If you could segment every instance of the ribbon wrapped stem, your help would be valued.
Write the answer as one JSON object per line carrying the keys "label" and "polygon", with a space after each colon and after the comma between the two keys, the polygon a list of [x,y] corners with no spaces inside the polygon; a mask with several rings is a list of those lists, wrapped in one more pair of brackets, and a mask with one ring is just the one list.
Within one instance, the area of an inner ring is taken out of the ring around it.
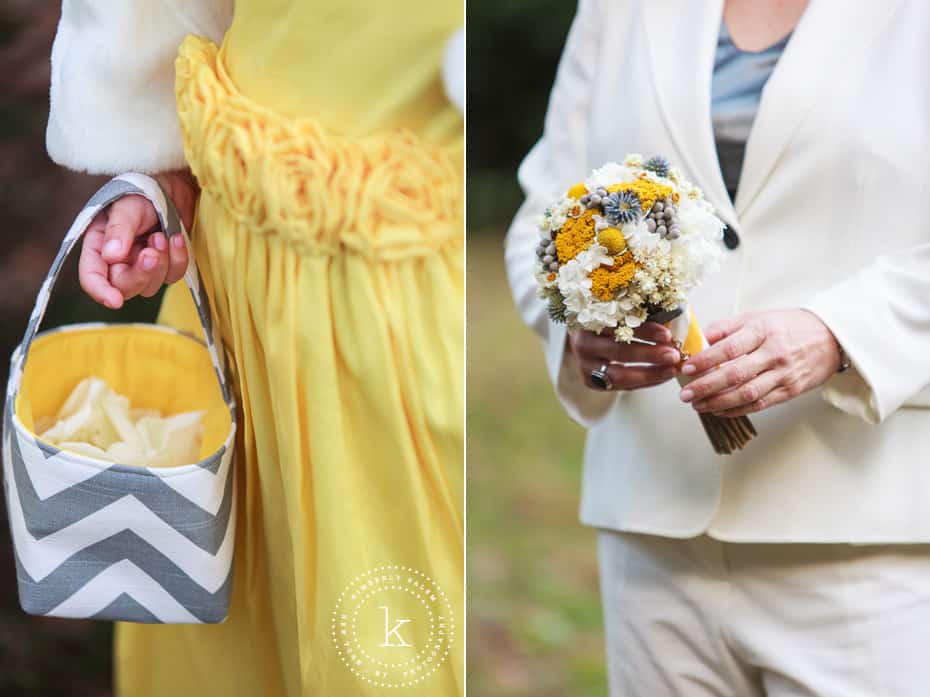
{"label": "ribbon wrapped stem", "polygon": [[[716,453],[721,454],[731,454],[745,447],[757,433],[748,416],[722,417],[707,413],[700,413],[699,417],[702,425]],[[672,332],[673,339],[679,345],[682,355],[682,360],[686,360],[709,345],[693,313],[688,307],[677,316],[666,324]],[[693,378],[678,374],[679,385],[686,386]]]}

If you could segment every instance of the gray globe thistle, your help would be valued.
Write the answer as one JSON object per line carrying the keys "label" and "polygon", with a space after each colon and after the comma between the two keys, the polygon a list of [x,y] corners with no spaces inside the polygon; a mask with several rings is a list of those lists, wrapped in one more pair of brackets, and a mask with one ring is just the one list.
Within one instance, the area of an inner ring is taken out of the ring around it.
{"label": "gray globe thistle", "polygon": [[643,214],[639,197],[633,191],[621,190],[610,194],[604,198],[602,204],[606,219],[611,225],[616,226],[634,222]]}
{"label": "gray globe thistle", "polygon": [[553,322],[561,323],[565,323],[567,310],[561,295],[557,296],[553,295],[549,297],[548,310],[548,315]]}
{"label": "gray globe thistle", "polygon": [[654,156],[646,161],[643,165],[644,169],[652,172],[661,177],[668,177],[669,173],[670,164],[668,160],[661,156]]}

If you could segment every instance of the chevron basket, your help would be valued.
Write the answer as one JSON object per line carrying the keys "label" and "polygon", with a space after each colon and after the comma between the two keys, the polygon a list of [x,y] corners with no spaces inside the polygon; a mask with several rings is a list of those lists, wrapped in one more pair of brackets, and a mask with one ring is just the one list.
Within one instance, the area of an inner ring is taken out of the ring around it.
{"label": "chevron basket", "polygon": [[[231,585],[235,522],[233,459],[237,411],[225,379],[222,347],[215,335],[210,304],[192,255],[184,278],[194,299],[206,341],[157,325],[97,324],[72,325],[37,335],[54,283],[66,259],[100,209],[126,194],[140,194],[153,203],[165,235],[187,235],[170,200],[151,177],[127,173],[109,181],[87,203],[67,234],[40,291],[22,343],[13,353],[5,403],[2,439],[3,480],[15,553],[20,603],[26,612],[37,615],[155,623],[217,623],[227,616]],[[36,418],[55,414],[77,382],[91,375],[99,376],[137,407],[168,413],[205,410],[201,461],[174,467],[144,467],[115,464],[59,449],[38,439],[32,428]]]}

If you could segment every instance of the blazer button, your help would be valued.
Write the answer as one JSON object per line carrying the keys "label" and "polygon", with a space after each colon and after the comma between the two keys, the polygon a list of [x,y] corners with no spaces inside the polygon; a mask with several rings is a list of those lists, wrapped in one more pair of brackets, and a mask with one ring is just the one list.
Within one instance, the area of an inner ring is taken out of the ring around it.
{"label": "blazer button", "polygon": [[728,226],[725,226],[723,236],[723,241],[726,247],[731,250],[735,249],[740,244],[740,240],[738,234],[733,229]]}

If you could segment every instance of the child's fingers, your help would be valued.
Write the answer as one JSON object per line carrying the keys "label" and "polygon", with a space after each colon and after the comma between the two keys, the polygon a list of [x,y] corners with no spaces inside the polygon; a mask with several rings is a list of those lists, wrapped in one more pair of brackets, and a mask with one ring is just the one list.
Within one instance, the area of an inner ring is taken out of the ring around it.
{"label": "child's fingers", "polygon": [[102,224],[98,227],[87,231],[84,238],[79,263],[79,280],[81,288],[94,300],[111,309],[117,309],[123,305],[123,294],[109,282],[108,277],[109,266],[103,259],[100,252],[104,241],[104,234]]}
{"label": "child's fingers", "polygon": [[102,251],[102,255],[105,261],[111,264],[118,263],[125,263],[135,237],[146,232],[156,224],[157,218],[154,208],[148,200],[141,196],[133,194],[122,197],[113,203],[109,209],[107,219],[104,245]]}
{"label": "child's fingers", "polygon": [[170,260],[168,272],[165,281],[167,283],[174,283],[182,278],[188,266],[189,259],[186,245],[183,234],[174,234],[169,241],[169,254]]}
{"label": "child's fingers", "polygon": [[[144,297],[151,297],[157,294],[158,292],[165,283],[170,261],[167,250],[158,253],[156,264],[149,272],[149,279],[147,284],[142,290],[140,294]],[[142,260],[143,268],[151,261],[147,258]],[[151,250],[145,251],[148,255]]]}
{"label": "child's fingers", "polygon": [[[121,263],[112,265],[109,270],[109,279],[112,285],[118,288],[126,299],[142,294],[149,290],[150,285],[155,284],[156,292],[162,283],[167,267],[167,257],[149,246],[140,251],[131,264]],[[161,277],[157,276],[160,267]]]}

